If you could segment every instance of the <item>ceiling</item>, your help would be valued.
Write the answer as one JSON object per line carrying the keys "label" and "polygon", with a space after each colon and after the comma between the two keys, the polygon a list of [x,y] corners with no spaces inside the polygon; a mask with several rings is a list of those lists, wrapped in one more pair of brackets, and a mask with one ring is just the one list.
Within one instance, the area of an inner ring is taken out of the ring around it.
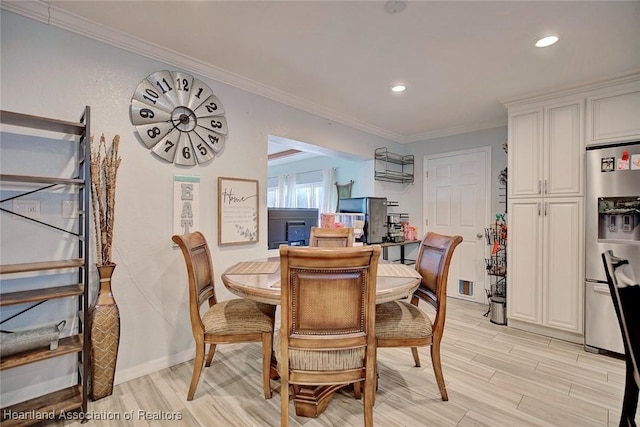
{"label": "ceiling", "polygon": [[[50,23],[198,73],[379,136],[403,143],[506,125],[506,111],[501,101],[542,91],[551,91],[640,71],[640,1],[497,1],[408,1],[403,11],[396,1],[386,8],[384,1],[55,1],[34,3],[44,9]],[[24,9],[36,10],[33,2],[2,1],[3,8],[27,14]],[[542,49],[532,46],[539,37],[552,33],[561,37],[557,45]],[[398,82],[407,86],[405,93],[392,93],[390,87]]]}

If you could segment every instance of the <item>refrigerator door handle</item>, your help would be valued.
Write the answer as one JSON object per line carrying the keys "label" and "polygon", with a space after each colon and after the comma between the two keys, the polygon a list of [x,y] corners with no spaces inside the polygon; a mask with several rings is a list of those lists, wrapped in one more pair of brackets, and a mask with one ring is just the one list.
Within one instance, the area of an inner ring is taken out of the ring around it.
{"label": "refrigerator door handle", "polygon": [[546,178],[544,181],[544,194],[548,194],[548,181]]}
{"label": "refrigerator door handle", "polygon": [[540,179],[538,182],[538,194],[541,194],[542,189],[541,186],[542,188],[542,183]]}
{"label": "refrigerator door handle", "polygon": [[595,293],[603,294],[608,296],[610,295],[610,291],[608,285],[609,284],[595,283],[593,285],[593,289]]}

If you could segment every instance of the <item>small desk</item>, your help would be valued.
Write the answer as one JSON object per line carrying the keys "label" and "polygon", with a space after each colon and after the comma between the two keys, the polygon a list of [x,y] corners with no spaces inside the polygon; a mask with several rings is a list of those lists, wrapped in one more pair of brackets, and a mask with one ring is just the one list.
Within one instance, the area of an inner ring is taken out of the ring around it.
{"label": "small desk", "polygon": [[[237,296],[265,303],[276,305],[280,304],[281,293],[280,282],[280,262],[279,257],[275,257],[256,261],[238,263],[228,268],[222,275],[222,280],[228,290]],[[377,276],[376,299],[377,304],[391,301],[410,296],[416,289],[420,282],[420,275],[414,269],[403,264],[379,263]],[[316,417],[325,410],[334,393],[343,386],[309,386],[301,386],[294,398],[297,416]],[[275,363],[272,359],[272,369],[271,376],[274,380],[278,374],[274,367]]]}
{"label": "small desk", "polygon": [[405,246],[412,244],[419,244],[421,240],[406,240],[402,242],[389,242],[381,243],[380,245],[383,251],[383,259],[388,261],[388,248],[398,246],[400,247],[400,258],[399,260],[401,264],[405,264],[405,261],[410,261],[415,262],[415,260],[405,260]]}

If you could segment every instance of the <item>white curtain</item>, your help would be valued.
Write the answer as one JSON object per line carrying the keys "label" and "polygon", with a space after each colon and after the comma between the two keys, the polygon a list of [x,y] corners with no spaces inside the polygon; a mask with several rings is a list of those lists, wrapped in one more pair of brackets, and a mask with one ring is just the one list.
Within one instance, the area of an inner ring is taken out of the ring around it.
{"label": "white curtain", "polygon": [[296,184],[296,178],[295,174],[289,174],[287,175],[282,175],[278,177],[278,194],[277,207],[281,207],[292,208],[297,207],[297,203],[295,190]]}
{"label": "white curtain", "polygon": [[337,192],[334,189],[334,168],[323,169],[323,198],[320,205],[320,213],[329,213],[335,211],[335,200],[337,200],[337,194],[334,200],[333,194]]}

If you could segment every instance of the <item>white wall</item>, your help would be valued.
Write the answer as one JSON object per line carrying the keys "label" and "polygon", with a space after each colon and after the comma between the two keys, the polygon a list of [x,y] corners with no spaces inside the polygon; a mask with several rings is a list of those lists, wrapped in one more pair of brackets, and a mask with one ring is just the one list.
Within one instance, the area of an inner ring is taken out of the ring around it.
{"label": "white wall", "polygon": [[[118,175],[114,248],[114,260],[117,264],[113,279],[113,291],[120,309],[122,331],[116,377],[117,383],[193,358],[191,329],[189,322],[185,267],[180,252],[171,245],[173,177],[176,173],[200,175],[201,181],[201,230],[210,242],[218,276],[217,291],[222,300],[230,297],[219,278],[219,273],[237,261],[266,257],[266,194],[260,194],[260,235],[258,244],[217,247],[217,178],[221,176],[258,179],[261,190],[266,189],[267,169],[267,135],[278,135],[362,157],[372,158],[374,149],[381,146],[398,147],[394,143],[237,89],[186,70],[209,85],[224,105],[229,128],[229,137],[222,156],[203,166],[180,168],[155,158],[137,139],[129,119],[129,102],[139,82],[154,71],[176,68],[2,10],[0,31],[1,109],[77,121],[85,104],[92,107],[92,134],[112,138],[116,133],[121,136],[120,151],[122,162]],[[50,366],[40,369],[39,365],[2,372],[2,406],[22,400],[20,387],[32,377],[37,386],[55,374]],[[16,250],[28,251],[30,247],[21,240],[7,239],[2,231],[0,239],[2,254]],[[0,228],[11,227],[13,220],[3,213]],[[28,369],[29,375],[18,375]]]}
{"label": "white wall", "polygon": [[507,138],[507,127],[499,127],[480,131],[444,137],[410,144],[407,147],[407,154],[415,155],[415,165],[416,177],[414,185],[407,192],[407,205],[412,217],[421,225],[420,230],[424,233],[423,202],[424,166],[424,157],[439,154],[459,151],[482,147],[491,147],[492,158],[491,163],[491,183],[492,199],[490,204],[492,213],[502,213],[505,209],[505,204],[499,204],[498,193],[498,175],[507,165],[507,156],[502,147]]}
{"label": "white wall", "polygon": [[[415,179],[414,184],[399,189],[397,184],[390,184],[398,188],[400,205],[397,212],[408,212],[412,224],[418,226],[418,236],[422,236],[426,231],[423,210],[424,164],[424,156],[465,150],[482,147],[491,147],[491,190],[492,194],[491,207],[491,215],[505,212],[506,206],[499,203],[498,176],[501,170],[507,166],[507,155],[502,148],[502,144],[507,140],[507,127],[502,127],[490,129],[469,133],[450,136],[408,144],[405,154],[413,154],[415,158]],[[416,249],[407,254],[408,258],[415,259]],[[390,200],[394,197],[388,194]],[[376,182],[377,187],[382,183]],[[499,192],[504,195],[504,190]]]}

